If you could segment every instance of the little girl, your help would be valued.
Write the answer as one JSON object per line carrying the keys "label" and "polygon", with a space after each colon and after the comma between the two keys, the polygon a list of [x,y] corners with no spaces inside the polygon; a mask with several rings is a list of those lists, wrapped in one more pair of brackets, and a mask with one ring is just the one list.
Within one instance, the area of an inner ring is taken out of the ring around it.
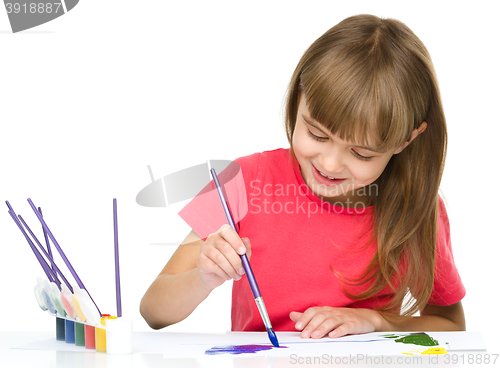
{"label": "little girl", "polygon": [[218,286],[233,278],[232,331],[266,331],[245,276],[239,255],[247,253],[274,328],[278,331],[299,330],[303,338],[333,337],[377,331],[412,331],[465,330],[465,318],[461,303],[465,290],[453,260],[448,219],[444,204],[438,193],[445,160],[447,137],[446,124],[433,65],[423,43],[402,22],[366,15],[346,18],[314,42],[304,54],[293,75],[288,89],[285,125],[290,148],[258,153],[237,159],[245,185],[247,213],[237,223],[239,235],[228,225],[218,224],[212,234],[203,234],[203,226],[210,222],[211,215],[196,197],[180,214],[193,229],[168,262],[141,300],[141,312],[150,326],[157,329],[183,320]]}

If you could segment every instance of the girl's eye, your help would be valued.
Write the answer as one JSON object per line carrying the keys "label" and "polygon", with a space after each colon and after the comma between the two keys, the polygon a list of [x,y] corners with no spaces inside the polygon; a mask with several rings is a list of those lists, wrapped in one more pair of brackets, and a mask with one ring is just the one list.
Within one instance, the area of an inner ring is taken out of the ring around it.
{"label": "girl's eye", "polygon": [[[308,129],[308,135],[312,138],[318,141],[323,142],[329,139],[328,137],[321,137],[314,134]],[[356,151],[352,151],[355,157],[359,159],[364,161],[368,161],[372,159],[372,157],[368,157],[361,155],[357,152]]]}
{"label": "girl's eye", "polygon": [[310,137],[318,141],[322,142],[328,140],[328,137],[321,137],[314,134],[308,129],[308,133]]}
{"label": "girl's eye", "polygon": [[361,160],[368,161],[372,159],[372,157],[368,157],[360,155],[360,154],[355,151],[352,151],[355,157],[356,157]]}

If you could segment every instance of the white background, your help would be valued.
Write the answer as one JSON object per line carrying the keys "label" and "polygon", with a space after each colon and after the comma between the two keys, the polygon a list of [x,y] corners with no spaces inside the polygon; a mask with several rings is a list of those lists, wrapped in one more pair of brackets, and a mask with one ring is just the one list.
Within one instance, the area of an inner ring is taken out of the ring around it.
{"label": "white background", "polygon": [[[124,315],[134,319],[135,330],[149,330],[138,311],[142,295],[176,248],[155,243],[179,243],[189,230],[177,215],[182,205],[165,208],[144,208],[135,203],[136,194],[151,181],[146,165],[151,166],[156,178],[211,159],[232,159],[258,151],[288,146],[282,125],[282,107],[287,84],[299,58],[309,45],[329,28],[348,16],[364,13],[399,19],[407,24],[428,47],[436,67],[449,128],[449,152],[441,190],[447,200],[456,262],[467,289],[464,305],[469,330],[479,330],[488,338],[494,338],[500,326],[497,318],[499,246],[498,184],[499,88],[499,32],[495,2],[401,2],[273,1],[231,2],[207,1],[114,0],[98,1],[84,0],[65,16],[31,30],[12,35],[6,13],[0,9],[0,199],[9,201],[41,237],[40,227],[26,200],[29,196],[43,211],[47,222],[102,312],[115,314],[113,257],[112,198],[118,198],[123,306]],[[39,309],[32,292],[36,277],[44,275],[29,247],[5,209],[0,216],[0,253],[1,317],[0,331],[53,330],[55,321]],[[186,320],[166,329],[170,331],[222,332],[230,329],[230,283],[218,289]]]}

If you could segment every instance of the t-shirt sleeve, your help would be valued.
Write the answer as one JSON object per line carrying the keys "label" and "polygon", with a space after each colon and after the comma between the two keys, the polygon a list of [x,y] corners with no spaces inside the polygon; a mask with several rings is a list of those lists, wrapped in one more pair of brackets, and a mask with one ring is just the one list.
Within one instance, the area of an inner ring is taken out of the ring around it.
{"label": "t-shirt sleeve", "polygon": [[[255,154],[237,159],[221,172],[216,174],[223,189],[224,194],[237,229],[239,229],[239,223],[245,216],[248,212],[248,207],[247,190],[249,179],[258,168],[259,158],[258,154]],[[219,230],[221,226],[228,223],[218,194],[211,182],[177,214],[191,227],[191,228],[200,238],[205,239],[211,234]]]}
{"label": "t-shirt sleeve", "polygon": [[428,302],[429,304],[442,306],[451,305],[458,302],[464,297],[466,292],[457,268],[455,264],[452,249],[450,235],[450,225],[444,202],[441,197],[439,199],[438,223],[437,232],[437,241],[435,265],[434,278],[434,285],[432,293]]}

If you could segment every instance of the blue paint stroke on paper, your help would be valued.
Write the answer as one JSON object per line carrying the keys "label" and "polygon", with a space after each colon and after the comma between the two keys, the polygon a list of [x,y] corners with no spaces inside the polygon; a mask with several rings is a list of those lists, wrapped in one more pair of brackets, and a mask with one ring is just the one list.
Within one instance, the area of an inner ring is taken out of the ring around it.
{"label": "blue paint stroke on paper", "polygon": [[387,341],[382,339],[361,340],[341,340],[333,339],[329,340],[319,339],[311,339],[308,341],[300,341],[286,342],[287,346],[289,344],[306,344],[310,343],[314,344],[325,343],[359,343],[376,342]]}
{"label": "blue paint stroke on paper", "polygon": [[[257,352],[262,351],[270,350],[274,348],[272,345],[230,345],[226,346],[215,346],[205,351],[205,355],[212,355],[231,354],[235,355],[244,354],[252,354]],[[285,343],[288,345],[291,344],[324,343],[349,342],[358,343],[387,341],[383,339],[372,339],[370,340],[345,340],[341,341],[337,340],[309,341],[297,341]],[[280,346],[280,348],[287,348],[287,346]]]}
{"label": "blue paint stroke on paper", "polygon": [[[260,351],[264,351],[273,349],[273,345],[231,345],[227,346],[216,346],[209,349],[205,351],[205,355],[210,355],[231,354],[235,355],[244,354],[255,353]],[[286,348],[285,346],[281,348]]]}

